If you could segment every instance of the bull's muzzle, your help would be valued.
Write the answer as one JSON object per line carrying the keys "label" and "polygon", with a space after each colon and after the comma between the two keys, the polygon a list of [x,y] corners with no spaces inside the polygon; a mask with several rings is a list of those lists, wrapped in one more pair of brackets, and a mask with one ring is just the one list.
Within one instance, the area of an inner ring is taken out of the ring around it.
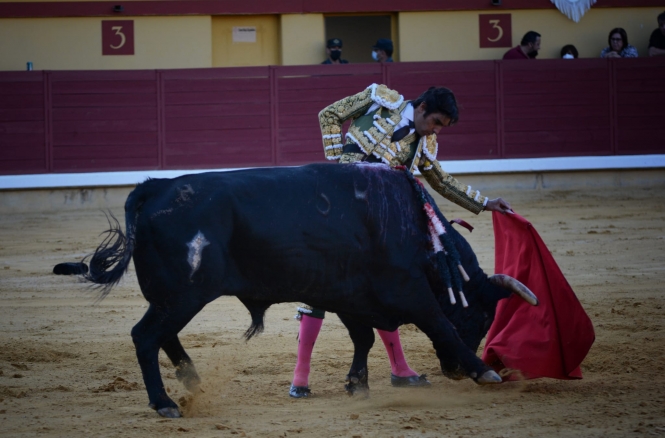
{"label": "bull's muzzle", "polygon": [[489,277],[491,283],[505,288],[516,294],[533,306],[537,306],[539,302],[537,298],[529,288],[515,278],[502,274],[496,274]]}

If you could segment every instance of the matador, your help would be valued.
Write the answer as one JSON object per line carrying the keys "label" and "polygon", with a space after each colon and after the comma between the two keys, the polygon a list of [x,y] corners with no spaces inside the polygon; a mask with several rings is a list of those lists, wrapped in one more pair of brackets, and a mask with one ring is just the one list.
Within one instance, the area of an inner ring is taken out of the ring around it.
{"label": "matador", "polygon": [[[408,101],[396,91],[383,85],[373,84],[361,92],[338,101],[323,109],[319,114],[325,157],[340,163],[373,162],[382,162],[390,166],[404,165],[411,171],[418,169],[431,187],[445,198],[476,214],[486,210],[512,213],[510,204],[500,198],[491,200],[469,186],[465,186],[441,168],[437,159],[438,145],[436,135],[442,128],[454,125],[458,120],[458,110],[455,96],[449,89],[432,87],[415,100]],[[303,304],[297,309],[300,325],[297,363],[289,393],[293,398],[307,397],[311,391],[308,385],[311,356],[314,344],[321,328],[325,312]],[[411,386],[431,386],[424,374],[420,375],[409,367],[402,350],[398,330],[389,332],[377,329],[391,361],[391,384],[398,387]],[[345,136],[342,135],[342,125],[349,119],[353,120]]]}

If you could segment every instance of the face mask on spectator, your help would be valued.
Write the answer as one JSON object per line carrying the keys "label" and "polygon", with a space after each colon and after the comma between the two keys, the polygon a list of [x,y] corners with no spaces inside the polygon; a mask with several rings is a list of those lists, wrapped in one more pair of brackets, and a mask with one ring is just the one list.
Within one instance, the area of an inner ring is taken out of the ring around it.
{"label": "face mask on spectator", "polygon": [[572,54],[568,53],[567,53],[561,58],[566,59],[574,59],[574,56]]}
{"label": "face mask on spectator", "polygon": [[376,61],[380,60],[379,59],[378,54],[376,51],[372,51],[372,58]]}
{"label": "face mask on spectator", "polygon": [[330,50],[330,58],[334,61],[339,60],[341,56],[341,50]]}

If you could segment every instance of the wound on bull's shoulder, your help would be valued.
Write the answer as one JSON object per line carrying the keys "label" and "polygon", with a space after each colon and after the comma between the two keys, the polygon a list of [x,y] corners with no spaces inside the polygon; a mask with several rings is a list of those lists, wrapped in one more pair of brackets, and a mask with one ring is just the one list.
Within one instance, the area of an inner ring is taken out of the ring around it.
{"label": "wound on bull's shoulder", "polygon": [[191,281],[194,274],[199,268],[201,263],[202,253],[204,247],[210,244],[210,243],[201,231],[198,231],[194,237],[187,245],[189,249],[188,254],[188,262],[192,269],[189,277]]}

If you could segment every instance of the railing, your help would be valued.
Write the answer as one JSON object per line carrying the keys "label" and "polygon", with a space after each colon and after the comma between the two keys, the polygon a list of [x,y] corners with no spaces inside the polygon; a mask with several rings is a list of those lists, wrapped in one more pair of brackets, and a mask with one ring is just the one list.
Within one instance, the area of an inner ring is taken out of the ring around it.
{"label": "railing", "polygon": [[455,127],[443,129],[439,137],[439,159],[489,159],[542,157],[653,154],[665,153],[665,58],[514,61],[482,61],[234,68],[185,70],[0,72],[0,174],[22,174],[156,169],[191,169],[304,164],[324,159],[317,115],[324,106],[361,90],[372,83],[385,83],[412,100],[431,85],[447,86],[455,92],[460,106],[460,121]]}

